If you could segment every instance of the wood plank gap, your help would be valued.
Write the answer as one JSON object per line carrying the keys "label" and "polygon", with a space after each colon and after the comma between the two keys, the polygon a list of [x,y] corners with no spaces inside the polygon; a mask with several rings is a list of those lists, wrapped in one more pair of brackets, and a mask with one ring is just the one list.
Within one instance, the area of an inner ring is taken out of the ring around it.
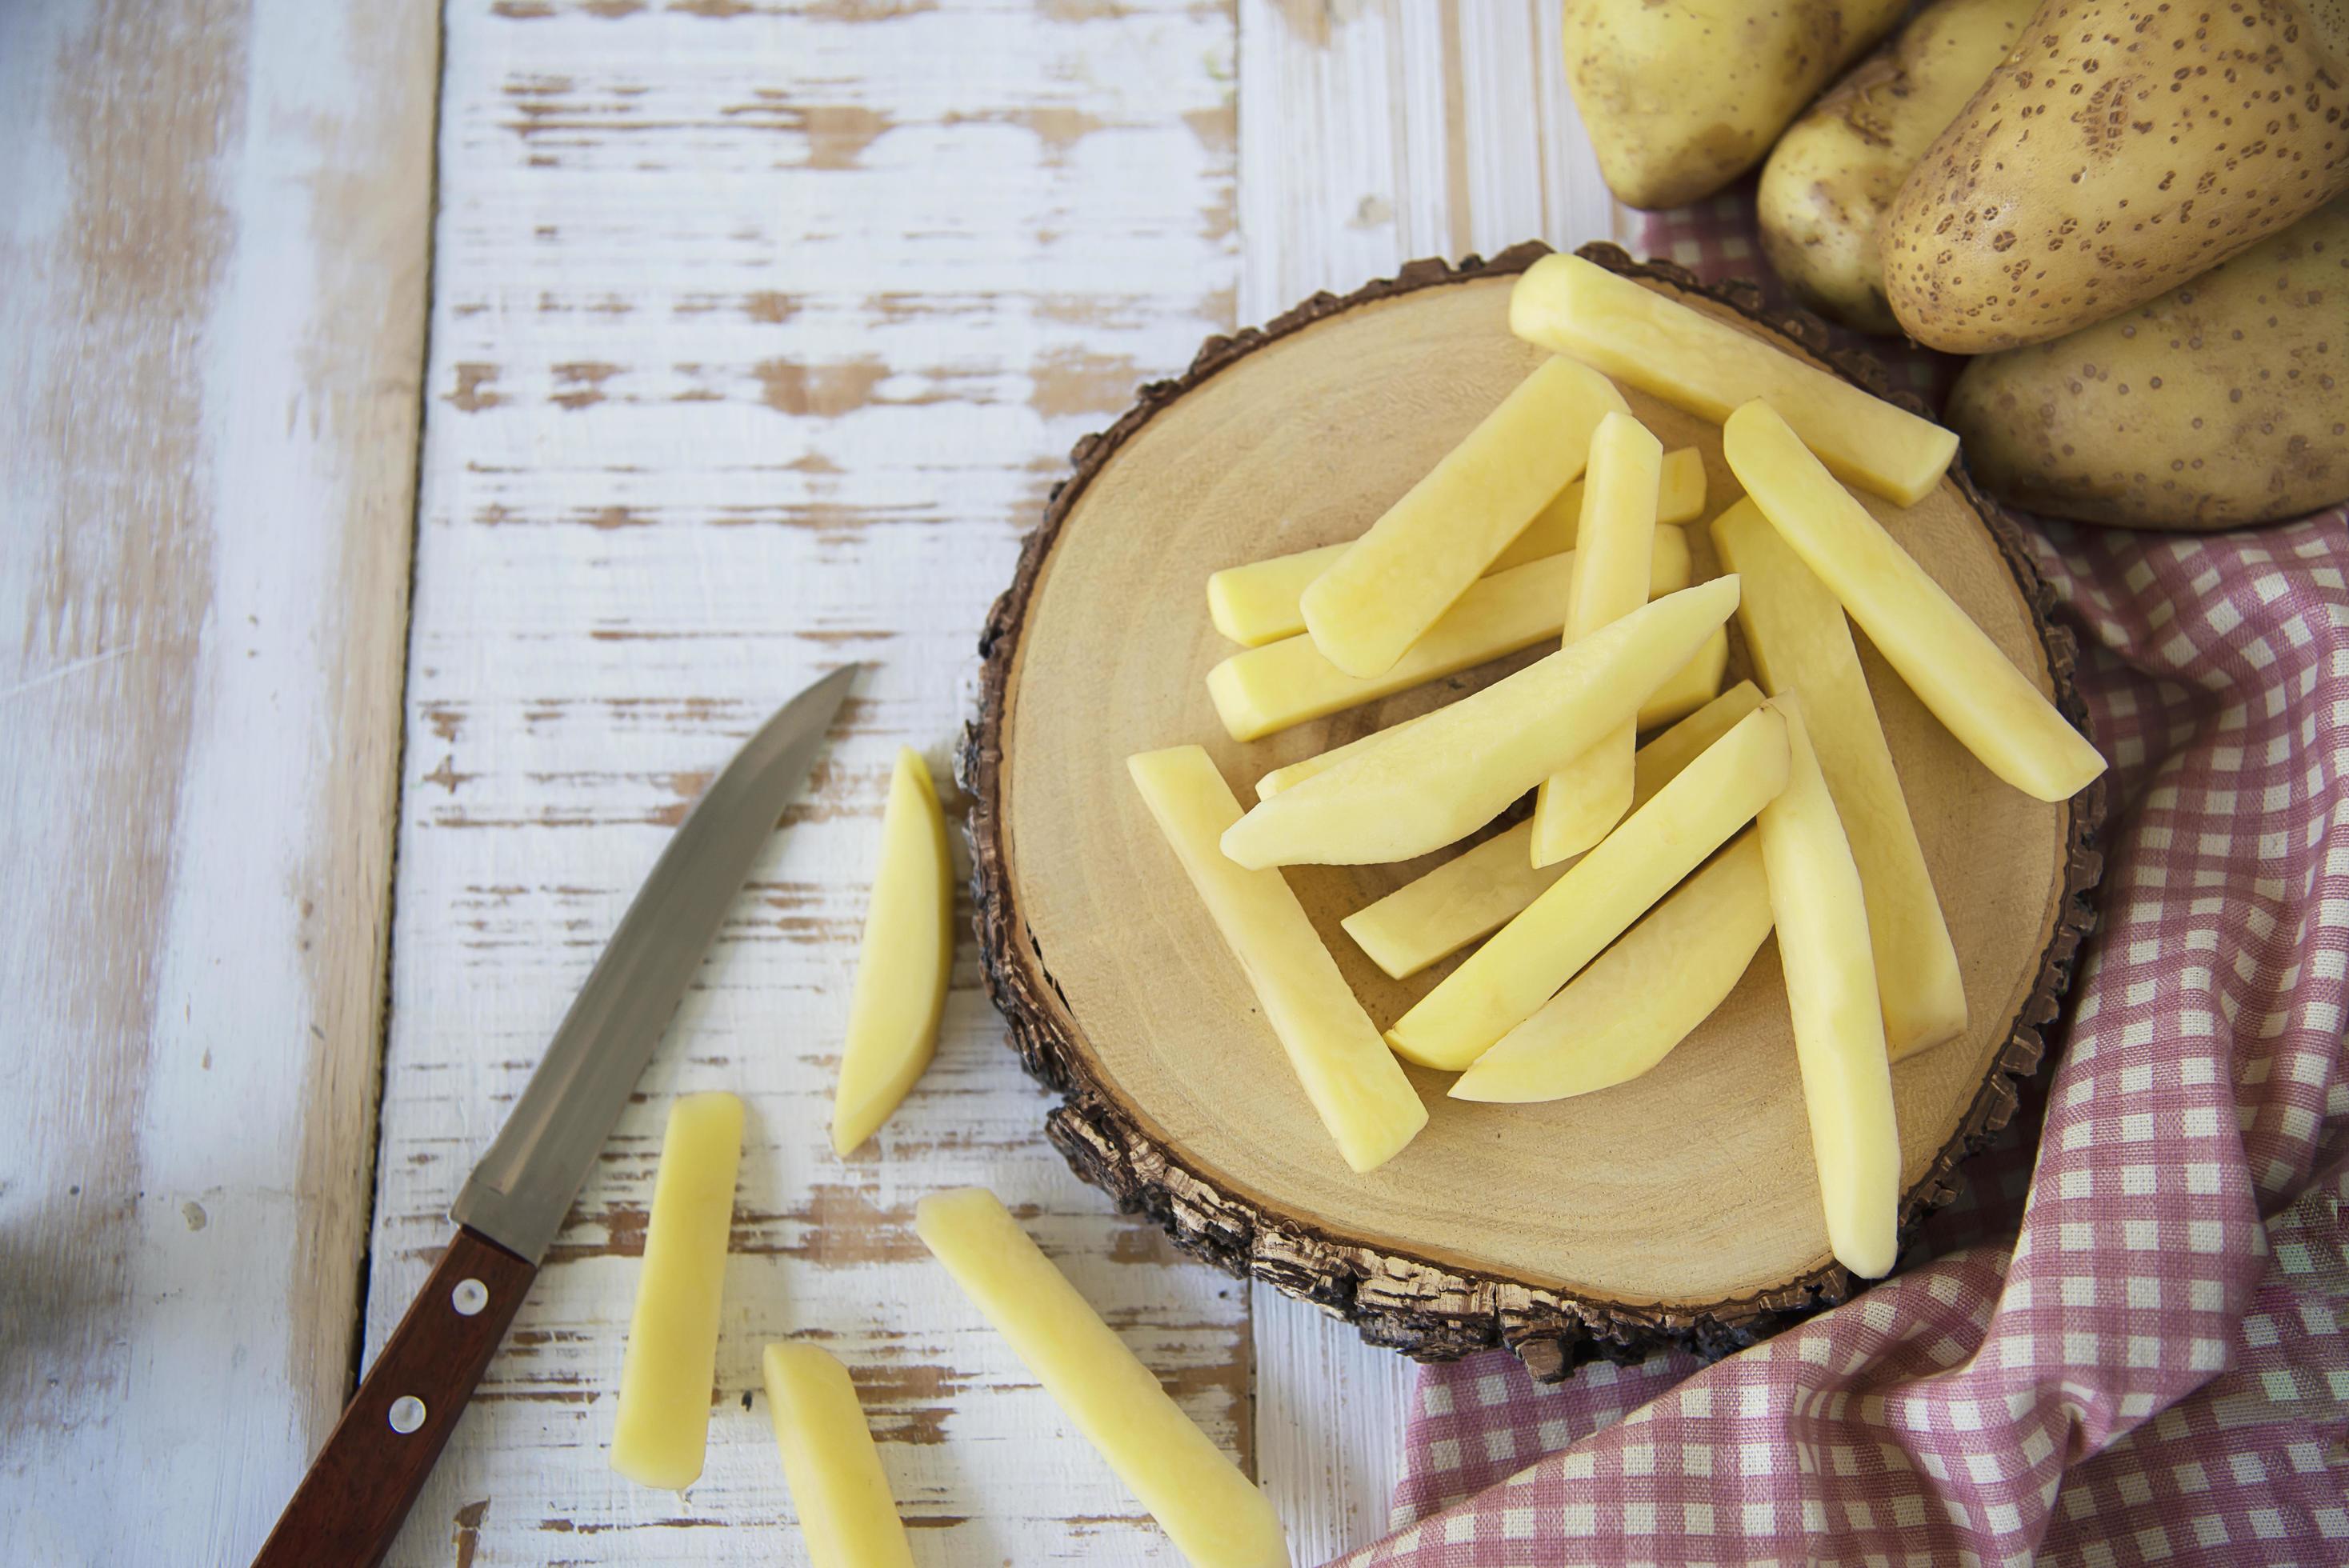
{"label": "wood plank gap", "polygon": [[358,1307],[350,1319],[345,1401],[354,1394],[367,1367],[367,1303],[372,1299],[377,1256],[376,1211],[381,1187],[382,1108],[394,999],[392,979],[399,881],[400,835],[398,829],[406,810],[409,743],[408,688],[414,651],[414,587],[422,525],[424,446],[440,259],[437,220],[440,185],[440,119],[447,61],[447,0],[437,5],[431,79],[430,129],[432,150],[424,210],[427,228],[422,315],[419,322],[415,433],[410,465],[407,561],[400,580],[402,629],[398,666],[390,819],[387,826],[388,863],[379,918],[383,934],[378,956],[378,1002],[370,1085],[367,1091],[366,1185],[361,1227],[362,1245],[352,1299]]}

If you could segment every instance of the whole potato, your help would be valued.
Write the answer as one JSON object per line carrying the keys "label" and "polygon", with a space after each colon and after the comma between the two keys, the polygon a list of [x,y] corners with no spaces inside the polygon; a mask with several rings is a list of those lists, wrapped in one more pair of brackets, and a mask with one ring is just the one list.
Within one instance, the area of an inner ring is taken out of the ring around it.
{"label": "whole potato", "polygon": [[1618,198],[1640,209],[1680,206],[1711,194],[1761,160],[1778,134],[1834,75],[1883,35],[1906,9],[1900,0],[1564,0],[1564,31],[1567,76],[1604,177]]}
{"label": "whole potato", "polygon": [[2337,0],[2229,0],[2226,5],[2134,0],[2049,0],[2017,45],[1911,173],[1881,231],[1888,298],[1901,325],[1926,345],[1973,354],[2048,340],[2152,299],[2286,226],[2349,187],[2349,6]]}
{"label": "whole potato", "polygon": [[1947,412],[1977,480],[2000,498],[2044,513],[2120,526],[2204,531],[2289,517],[2349,498],[2349,198],[2341,199],[2157,301],[2058,340],[1973,359],[1958,380]]}
{"label": "whole potato", "polygon": [[1890,334],[1899,326],[1885,295],[1877,231],[1913,166],[1989,76],[2039,5],[2041,0],[1937,0],[1916,15],[1899,36],[1851,70],[1783,134],[1764,167],[1757,195],[1761,238],[1771,264],[1800,302],[1826,315],[1866,331]]}

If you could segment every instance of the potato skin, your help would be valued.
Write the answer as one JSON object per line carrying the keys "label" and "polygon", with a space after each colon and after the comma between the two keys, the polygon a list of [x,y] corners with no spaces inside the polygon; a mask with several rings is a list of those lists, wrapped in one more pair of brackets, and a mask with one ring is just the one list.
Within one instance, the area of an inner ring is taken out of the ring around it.
{"label": "potato skin", "polygon": [[1912,168],[1986,79],[2037,9],[2040,0],[1935,0],[1897,36],[1847,75],[1783,134],[1764,168],[1757,196],[1761,239],[1772,266],[1803,304],[1861,330],[1889,335],[1899,329],[1885,294],[1877,231]]}
{"label": "potato skin", "polygon": [[1906,0],[1564,0],[1564,49],[1568,78],[1606,181],[1620,201],[1645,210],[1682,205],[1712,194],[1759,161],[1812,96],[1899,20]]}
{"label": "potato skin", "polygon": [[2055,341],[1976,358],[1957,381],[1947,413],[1975,479],[2001,499],[2044,513],[2116,526],[2206,531],[2291,517],[2349,498],[2349,198],[2342,198],[2202,276],[2137,309]]}
{"label": "potato skin", "polygon": [[2051,0],[1987,83],[1916,167],[1881,231],[1888,297],[1899,322],[1920,342],[1954,352],[1980,353],[2049,340],[2157,297],[2292,222],[2349,187],[2349,8],[2333,0]]}

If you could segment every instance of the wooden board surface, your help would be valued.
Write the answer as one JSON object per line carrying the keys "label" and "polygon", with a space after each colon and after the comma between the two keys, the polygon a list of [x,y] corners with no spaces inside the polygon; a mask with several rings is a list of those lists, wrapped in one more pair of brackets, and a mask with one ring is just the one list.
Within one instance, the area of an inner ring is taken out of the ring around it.
{"label": "wooden board surface", "polygon": [[331,1424],[350,1387],[366,1222],[425,290],[437,7],[418,0],[375,5],[19,0],[0,11],[0,856],[9,913],[0,919],[0,1557],[40,1564],[243,1562]]}
{"label": "wooden board surface", "polygon": [[[872,1148],[843,1164],[828,1151],[829,1095],[891,757],[910,743],[940,768],[966,713],[977,629],[1071,444],[1229,318],[1235,263],[1229,14],[1187,5],[686,9],[539,3],[453,5],[447,19],[440,222],[369,1344],[378,1344],[445,1236],[445,1209],[638,880],[705,776],[771,705],[825,666],[872,663],[803,803],[762,861],[391,1561],[537,1561],[769,1563],[799,1552],[756,1379],[761,1342],[817,1334],[854,1367],[925,1562],[1175,1562],[1162,1537],[925,1253],[909,1229],[916,1198],[961,1181],[993,1185],[1219,1441],[1248,1459],[1247,1292],[1112,1212],[1038,1137],[1045,1099],[1019,1076],[964,960],[934,1068]],[[722,1087],[750,1106],[708,1472],[685,1498],[626,1486],[603,1462],[656,1143],[673,1093]]]}
{"label": "wooden board surface", "polygon": [[[1022,570],[990,678],[1005,682],[982,746],[990,892],[1009,927],[988,926],[1035,1050],[1059,1080],[1100,1092],[1137,1137],[1224,1197],[1242,1256],[1278,1271],[1282,1249],[1319,1244],[1383,1267],[1392,1301],[1353,1305],[1383,1336],[1441,1347],[1459,1278],[1521,1286],[1670,1334],[1702,1313],[1730,1323],[1830,1269],[1781,985],[1762,962],[1713,1018],[1654,1072],[1609,1093],[1536,1108],[1464,1105],[1440,1099],[1444,1075],[1414,1074],[1435,1116],[1408,1151],[1367,1178],[1344,1170],[1260,1024],[1244,981],[1122,778],[1128,752],[1198,739],[1237,782],[1453,699],[1511,663],[1239,747],[1224,738],[1203,689],[1206,669],[1230,651],[1193,605],[1215,568],[1352,536],[1415,480],[1542,357],[1506,333],[1507,277],[1451,283],[1352,304],[1193,378],[1083,469],[1042,553]],[[1982,1117],[1977,1103],[2067,931],[2074,814],[2003,788],[1934,721],[1870,649],[1864,659],[1965,970],[1973,1023],[1965,1039],[1904,1062],[1896,1073],[1908,1186],[1925,1182]],[[2055,690],[2033,603],[1955,482],[1914,509],[1870,508],[2018,664]],[[1288,876],[1376,1022],[1390,1023],[1444,972],[1391,983],[1344,938],[1338,920],[1434,861],[1400,868],[1291,868]],[[1716,504],[1735,494],[1713,427],[1634,393],[1633,407],[1667,444],[1703,450]],[[1411,1273],[1433,1264],[1425,1326],[1412,1323]],[[1714,570],[1708,539],[1691,533],[1700,577]],[[1247,1241],[1250,1215],[1278,1230]]]}

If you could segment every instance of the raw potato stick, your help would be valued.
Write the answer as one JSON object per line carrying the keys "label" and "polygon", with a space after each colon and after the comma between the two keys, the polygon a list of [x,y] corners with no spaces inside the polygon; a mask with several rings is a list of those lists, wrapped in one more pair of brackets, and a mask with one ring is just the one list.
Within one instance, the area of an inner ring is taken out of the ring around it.
{"label": "raw potato stick", "polygon": [[950,978],[953,955],[953,871],[944,820],[928,769],[918,752],[900,748],[883,818],[881,853],[862,938],[835,1099],[832,1132],[834,1152],[843,1157],[868,1139],[895,1109],[931,1060]]}
{"label": "raw potato stick", "polygon": [[1968,1009],[1958,958],[1847,624],[1837,601],[1748,499],[1715,519],[1711,530],[1721,559],[1746,583],[1738,614],[1749,654],[1769,691],[1802,691],[1807,730],[1859,870],[1889,1048],[1895,1061],[1964,1033]]}
{"label": "raw potato stick", "polygon": [[1208,577],[1206,592],[1211,621],[1221,635],[1247,648],[1305,634],[1301,600],[1304,591],[1350,547],[1341,542],[1271,557],[1217,571]]}
{"label": "raw potato stick", "polygon": [[1719,1006],[1739,982],[1771,930],[1772,918],[1763,860],[1754,833],[1749,829],[1660,903],[1538,1010],[1476,1059],[1448,1091],[1454,1099],[1526,1104],[1582,1095],[1626,1082],[1650,1070]]}
{"label": "raw potato stick", "polygon": [[1694,655],[1642,702],[1634,723],[1639,731],[1645,732],[1676,723],[1702,708],[1721,691],[1728,663],[1728,640],[1725,627],[1706,639]]}
{"label": "raw potato stick", "polygon": [[1137,788],[1249,982],[1303,1088],[1349,1166],[1358,1173],[1377,1168],[1408,1143],[1428,1119],[1425,1108],[1354,995],[1285,879],[1277,871],[1243,869],[1222,854],[1217,841],[1241,816],[1238,803],[1204,748],[1190,745],[1133,756],[1127,764]]}
{"label": "raw potato stick", "polygon": [[719,1092],[684,1096],[670,1110],[657,1166],[635,1305],[626,1345],[609,1462],[615,1471],[641,1485],[681,1491],[698,1479],[703,1470],[734,1189],[743,1127],[742,1103],[732,1094]]}
{"label": "raw potato stick", "polygon": [[1362,679],[1383,674],[1452,606],[1546,503],[1581,472],[1591,431],[1607,413],[1628,407],[1606,377],[1571,359],[1551,358],[1537,368],[1304,592],[1300,605],[1315,645],[1339,669]]}
{"label": "raw potato stick", "polygon": [[1838,476],[1902,505],[1914,505],[1934,489],[1957,450],[1956,435],[1802,361],[1734,325],[1576,256],[1552,255],[1537,262],[1515,284],[1511,303],[1511,329],[1528,342],[1578,359],[1680,407],[1718,423],[1748,400],[1765,398],[1781,410],[1801,437]]}
{"label": "raw potato stick", "polygon": [[788,1487],[812,1568],[913,1568],[910,1548],[852,1379],[844,1367],[826,1351],[807,1343],[772,1343],[765,1346],[761,1364],[771,1418]]}
{"label": "raw potato stick", "polygon": [[[1349,676],[1327,660],[1309,637],[1293,637],[1233,655],[1214,666],[1206,678],[1210,695],[1232,738],[1244,741],[1454,674],[1560,634],[1574,562],[1571,553],[1551,556],[1480,581],[1390,669],[1368,681]],[[1650,590],[1658,595],[1688,586],[1691,562],[1684,535],[1675,529],[1659,542]]]}
{"label": "raw potato stick", "polygon": [[[1216,572],[1208,578],[1207,595],[1211,619],[1220,634],[1245,646],[1257,646],[1306,632],[1300,601],[1305,589],[1350,547],[1344,542],[1271,557]],[[1584,485],[1578,481],[1566,487],[1485,569],[1484,578],[1574,549]],[[1693,448],[1665,454],[1659,500],[1659,524],[1691,522],[1703,511],[1706,491],[1702,455]]]}
{"label": "raw potato stick", "polygon": [[1787,753],[1783,723],[1766,708],[1751,714],[1689,766],[1397,1021],[1387,1036],[1398,1055],[1421,1066],[1460,1071],[1534,1013],[1620,934],[1746,823],[1785,785]]}
{"label": "raw potato stick", "polygon": [[[1346,918],[1342,926],[1367,955],[1392,978],[1404,979],[1498,929],[1565,874],[1570,861],[1535,867],[1528,853],[1534,827],[1529,820],[1445,862]],[[1761,704],[1761,693],[1749,682],[1743,682],[1641,748],[1635,757],[1633,810],[1638,809],[1699,754]]]}
{"label": "raw potato stick", "polygon": [[[1537,516],[1487,570],[1496,571],[1576,548],[1586,480],[1570,484]],[[1689,523],[1702,515],[1708,495],[1702,452],[1694,448],[1682,448],[1665,453],[1661,462],[1656,520],[1660,526]]]}
{"label": "raw potato stick", "polygon": [[1774,697],[1770,706],[1785,719],[1790,759],[1787,788],[1760,812],[1760,837],[1829,1243],[1837,1261],[1861,1277],[1881,1277],[1896,1259],[1900,1162],[1890,1072],[1857,870],[1793,693]]}
{"label": "raw potato stick", "polygon": [[[1592,438],[1564,639],[1570,644],[1645,603],[1653,552],[1661,458],[1661,444],[1629,414],[1609,414]],[[1535,865],[1550,865],[1588,849],[1630,810],[1635,727],[1630,720],[1541,782],[1537,793],[1530,852]]]}
{"label": "raw potato stick", "polygon": [[1634,714],[1640,700],[1688,657],[1734,608],[1739,587],[1734,577],[1719,579],[1657,600],[1586,638],[1449,706],[1320,774],[1258,803],[1222,838],[1224,853],[1249,868],[1301,863],[1373,863],[1408,859],[1456,841],[1490,820],[1520,794]]}
{"label": "raw potato stick", "polygon": [[2068,799],[2105,771],[2106,761],[1949,595],[1814,457],[1786,421],[1769,405],[1755,401],[1735,410],[1724,428],[1724,454],[1755,504],[1941,723],[1993,773],[2027,794],[2052,803]]}
{"label": "raw potato stick", "polygon": [[1195,1568],[1288,1568],[1290,1559],[1282,1526],[1268,1500],[1185,1413],[990,1192],[974,1188],[936,1193],[919,1200],[915,1216],[917,1233],[979,1311]]}
{"label": "raw potato stick", "polygon": [[[1728,645],[1725,627],[1707,637],[1695,655],[1641,703],[1635,723],[1638,730],[1644,733],[1682,721],[1714,699],[1720,691],[1727,663]],[[1262,800],[1322,772],[1382,739],[1395,735],[1430,716],[1421,715],[1262,775],[1254,788],[1257,798]]]}

